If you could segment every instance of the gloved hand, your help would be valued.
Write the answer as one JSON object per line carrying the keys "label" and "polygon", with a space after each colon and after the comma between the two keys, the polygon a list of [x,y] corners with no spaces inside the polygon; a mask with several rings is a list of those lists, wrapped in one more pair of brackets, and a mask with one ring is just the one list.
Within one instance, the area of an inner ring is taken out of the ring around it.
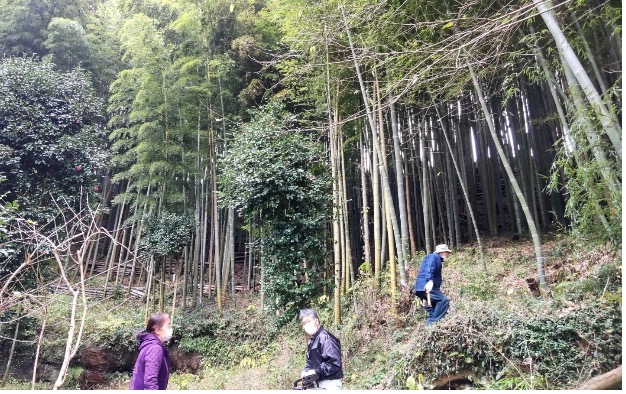
{"label": "gloved hand", "polygon": [[432,281],[428,281],[425,286],[425,292],[428,293],[432,290],[433,286],[433,281],[431,280]]}

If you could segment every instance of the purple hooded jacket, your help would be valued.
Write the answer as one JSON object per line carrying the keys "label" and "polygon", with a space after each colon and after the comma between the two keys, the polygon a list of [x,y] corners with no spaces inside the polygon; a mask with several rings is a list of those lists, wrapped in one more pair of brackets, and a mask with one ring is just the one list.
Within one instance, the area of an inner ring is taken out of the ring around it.
{"label": "purple hooded jacket", "polygon": [[168,384],[170,367],[169,352],[154,333],[143,332],[138,335],[139,343],[139,353],[134,367],[133,374],[129,388],[132,390],[165,390]]}

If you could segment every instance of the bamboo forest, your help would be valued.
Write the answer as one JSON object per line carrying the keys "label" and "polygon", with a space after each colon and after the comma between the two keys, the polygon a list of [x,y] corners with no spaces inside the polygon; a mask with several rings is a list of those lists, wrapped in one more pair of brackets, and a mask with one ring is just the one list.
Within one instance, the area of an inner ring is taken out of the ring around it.
{"label": "bamboo forest", "polygon": [[[148,388],[148,371],[156,365],[159,388],[174,390],[282,390],[333,387],[361,390],[470,389],[474,390],[621,389],[622,335],[622,1],[607,0],[0,0],[0,389],[19,390]],[[143,350],[146,334],[164,360],[154,365]]]}

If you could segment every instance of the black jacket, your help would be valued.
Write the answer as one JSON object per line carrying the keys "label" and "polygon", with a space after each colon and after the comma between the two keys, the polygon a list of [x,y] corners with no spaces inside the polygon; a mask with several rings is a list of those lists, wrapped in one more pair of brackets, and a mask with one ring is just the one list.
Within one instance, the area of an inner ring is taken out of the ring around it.
{"label": "black jacket", "polygon": [[340,341],[333,335],[321,326],[318,331],[310,339],[307,347],[306,360],[304,369],[315,370],[315,373],[319,376],[319,380],[324,380],[339,379],[343,377],[342,363],[341,358],[341,348]]}

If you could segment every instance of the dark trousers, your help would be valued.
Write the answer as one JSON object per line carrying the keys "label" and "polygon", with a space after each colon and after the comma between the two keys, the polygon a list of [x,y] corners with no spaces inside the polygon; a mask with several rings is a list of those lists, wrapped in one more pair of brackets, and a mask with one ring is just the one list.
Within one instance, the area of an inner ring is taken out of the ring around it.
{"label": "dark trousers", "polygon": [[[429,325],[443,318],[446,314],[448,310],[449,304],[449,300],[441,291],[432,289],[430,293],[431,306],[423,305],[423,308],[428,314],[427,324]],[[415,295],[422,300],[427,300],[427,296],[425,291],[416,291]]]}

